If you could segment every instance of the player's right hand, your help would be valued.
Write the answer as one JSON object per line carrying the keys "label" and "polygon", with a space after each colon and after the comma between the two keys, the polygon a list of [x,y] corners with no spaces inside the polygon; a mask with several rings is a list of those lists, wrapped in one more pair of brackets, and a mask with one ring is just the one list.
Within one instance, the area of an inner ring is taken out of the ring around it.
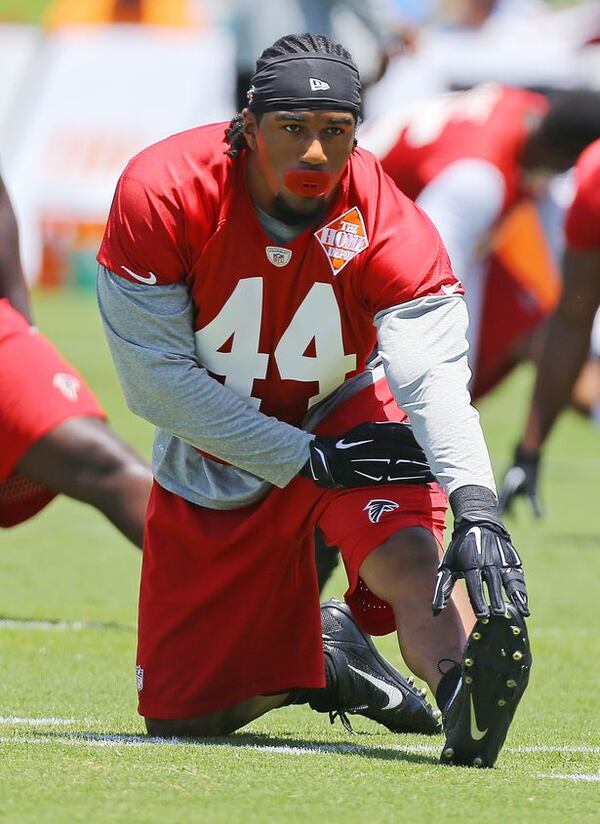
{"label": "player's right hand", "polygon": [[328,488],[350,488],[391,484],[426,484],[435,481],[424,452],[416,440],[409,424],[392,422],[366,422],[355,427],[345,434],[337,437],[316,436],[310,445],[310,457],[299,474],[312,479],[316,484]]}
{"label": "player's right hand", "polygon": [[540,456],[539,452],[529,452],[519,445],[515,449],[514,463],[508,470],[503,479],[499,499],[499,510],[500,514],[511,512],[515,497],[525,496],[528,500],[533,513],[536,518],[541,517],[542,513],[537,487]]}

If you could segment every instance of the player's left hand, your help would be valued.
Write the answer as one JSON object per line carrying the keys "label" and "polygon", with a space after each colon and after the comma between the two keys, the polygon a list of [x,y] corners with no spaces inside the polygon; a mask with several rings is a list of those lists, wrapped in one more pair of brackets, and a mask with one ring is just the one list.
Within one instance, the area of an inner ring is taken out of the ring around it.
{"label": "player's left hand", "polygon": [[327,436],[316,436],[310,445],[310,458],[299,473],[312,479],[318,485],[328,488],[350,488],[389,484],[426,484],[435,481],[424,452],[416,440],[409,424],[393,422],[366,422],[355,427],[343,435],[335,437]]}
{"label": "player's left hand", "polygon": [[[497,616],[505,614],[504,591],[517,610],[525,617],[529,616],[528,596],[520,557],[512,544],[511,537],[498,516],[489,508],[485,506],[479,509],[471,508],[457,514],[455,508],[455,527],[451,541],[439,567],[432,605],[434,615],[439,614],[447,604],[456,581],[461,578],[465,579],[468,594],[476,616],[480,618],[489,617],[490,611]],[[490,602],[486,600],[484,591],[485,582]]]}

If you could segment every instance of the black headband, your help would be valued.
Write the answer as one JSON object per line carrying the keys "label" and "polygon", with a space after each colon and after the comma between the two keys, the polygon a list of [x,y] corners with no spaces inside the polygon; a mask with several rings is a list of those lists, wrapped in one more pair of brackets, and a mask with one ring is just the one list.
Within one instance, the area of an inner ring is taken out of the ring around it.
{"label": "black headband", "polygon": [[361,110],[361,89],[358,69],[350,62],[340,56],[303,53],[274,58],[254,74],[248,94],[248,106],[251,111],[257,113],[271,112],[281,110],[304,110],[319,109],[352,112],[358,120]]}

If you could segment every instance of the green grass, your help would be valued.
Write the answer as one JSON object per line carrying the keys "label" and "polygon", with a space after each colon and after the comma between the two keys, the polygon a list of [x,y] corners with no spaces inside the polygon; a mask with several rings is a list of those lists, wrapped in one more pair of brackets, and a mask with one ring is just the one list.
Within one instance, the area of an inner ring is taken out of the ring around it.
{"label": "green grass", "polygon": [[51,4],[50,0],[0,0],[0,22],[35,23],[39,23],[45,11]]}
{"label": "green grass", "polygon": [[[600,819],[599,784],[541,776],[597,773],[600,767],[597,693],[600,653],[597,605],[600,574],[599,433],[575,416],[567,415],[554,433],[545,462],[542,487],[546,518],[536,524],[523,506],[510,524],[515,542],[525,558],[534,616],[530,624],[535,658],[531,683],[496,769],[489,771],[444,768],[436,763],[442,739],[393,736],[358,718],[354,737],[303,707],[272,712],[235,736],[209,744],[139,743],[143,723],[135,713],[134,663],[136,598],[140,556],[94,510],[60,498],[36,518],[0,535],[0,615],[22,621],[0,624],[0,728],[0,822],[230,822],[396,821],[445,822],[474,818],[487,822],[591,821]],[[82,370],[110,413],[115,429],[148,455],[151,429],[128,414],[120,398],[91,297],[72,293],[36,296],[35,311],[38,324]],[[498,473],[506,464],[528,400],[530,373],[523,369],[482,405],[482,416]],[[382,650],[397,661],[393,636],[381,640]],[[35,624],[35,620],[88,622],[78,626]],[[339,572],[328,591],[340,595],[345,585]],[[30,719],[49,719],[38,726]]]}

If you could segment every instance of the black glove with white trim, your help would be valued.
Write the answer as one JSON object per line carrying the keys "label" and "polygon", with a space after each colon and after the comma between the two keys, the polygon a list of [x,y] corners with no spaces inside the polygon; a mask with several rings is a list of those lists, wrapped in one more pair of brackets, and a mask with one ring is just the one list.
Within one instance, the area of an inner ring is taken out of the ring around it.
{"label": "black glove with white trim", "polygon": [[[495,615],[505,615],[503,588],[517,610],[526,618],[529,614],[527,590],[520,558],[512,544],[510,536],[498,515],[496,498],[489,488],[474,485],[459,488],[450,495],[450,502],[455,518],[453,537],[439,567],[432,605],[434,615],[438,614],[446,607],[456,581],[461,578],[465,579],[468,594],[476,616],[480,618],[489,617],[490,611]],[[489,595],[489,605],[484,594],[484,581]]]}
{"label": "black glove with white trim", "polygon": [[320,486],[328,488],[349,488],[395,484],[427,484],[435,481],[424,452],[416,440],[409,424],[392,422],[367,422],[357,426],[342,436],[316,436],[310,444],[310,458],[299,473],[311,479]]}
{"label": "black glove with white trim", "polygon": [[500,494],[499,511],[502,515],[505,512],[510,514],[515,498],[521,496],[526,496],[535,517],[540,518],[542,514],[537,486],[540,457],[539,452],[527,450],[519,444],[515,451],[513,464],[507,471],[504,477]]}

